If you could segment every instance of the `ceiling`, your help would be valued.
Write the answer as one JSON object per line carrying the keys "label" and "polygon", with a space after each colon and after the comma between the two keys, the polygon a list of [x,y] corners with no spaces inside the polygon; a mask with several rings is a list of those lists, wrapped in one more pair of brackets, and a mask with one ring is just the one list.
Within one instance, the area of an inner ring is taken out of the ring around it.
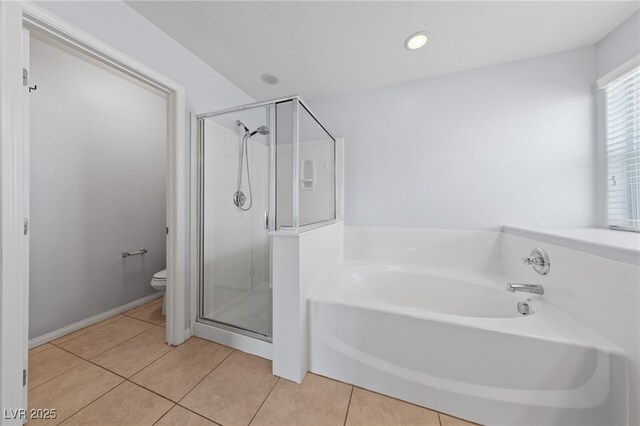
{"label": "ceiling", "polygon": [[[639,2],[579,1],[551,2],[480,2],[476,1],[404,2],[397,1],[369,2],[301,1],[297,2],[241,1],[128,1],[129,5],[255,99],[261,100],[297,93],[308,99],[361,90],[527,58],[545,55],[594,44],[639,8]],[[431,37],[423,49],[411,52],[404,48],[404,41],[411,33],[426,30]],[[260,80],[263,73],[271,73],[280,79],[279,85],[267,85]]]}

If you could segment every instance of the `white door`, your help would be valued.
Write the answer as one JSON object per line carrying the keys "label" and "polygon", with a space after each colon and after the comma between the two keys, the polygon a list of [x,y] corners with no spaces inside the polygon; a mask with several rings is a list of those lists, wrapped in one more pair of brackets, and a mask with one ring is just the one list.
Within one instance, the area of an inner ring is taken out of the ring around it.
{"label": "white door", "polygon": [[23,266],[24,270],[23,275],[23,340],[24,344],[23,365],[24,374],[23,391],[23,395],[24,407],[28,407],[27,401],[28,393],[28,352],[29,330],[29,243],[30,191],[30,144],[29,131],[30,127],[29,122],[29,89],[30,85],[29,80],[30,63],[29,58],[29,30],[23,27],[22,39],[23,63],[23,67],[26,73],[26,85],[23,85],[23,172],[24,197],[23,199],[24,217],[24,227]]}

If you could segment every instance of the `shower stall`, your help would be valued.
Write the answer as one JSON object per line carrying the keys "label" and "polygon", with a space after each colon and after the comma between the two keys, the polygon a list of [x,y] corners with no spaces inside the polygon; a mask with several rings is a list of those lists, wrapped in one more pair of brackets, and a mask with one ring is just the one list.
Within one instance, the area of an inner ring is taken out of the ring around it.
{"label": "shower stall", "polygon": [[298,96],[294,96],[197,115],[198,141],[198,233],[199,285],[196,322],[269,342],[272,338],[272,288],[271,235],[278,232],[297,232],[331,223],[336,220],[336,141]]}

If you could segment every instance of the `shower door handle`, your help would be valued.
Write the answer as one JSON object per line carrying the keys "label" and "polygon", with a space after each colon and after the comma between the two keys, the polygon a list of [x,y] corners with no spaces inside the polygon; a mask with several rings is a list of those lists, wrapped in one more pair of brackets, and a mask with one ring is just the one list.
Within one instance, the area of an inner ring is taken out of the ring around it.
{"label": "shower door handle", "polygon": [[269,230],[269,213],[270,212],[266,211],[264,213],[264,226],[266,230]]}

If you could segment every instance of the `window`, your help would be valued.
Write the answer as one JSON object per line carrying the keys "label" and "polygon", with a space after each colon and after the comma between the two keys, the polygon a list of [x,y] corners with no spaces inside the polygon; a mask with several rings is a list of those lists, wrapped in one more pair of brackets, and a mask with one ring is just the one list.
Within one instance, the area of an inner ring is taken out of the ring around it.
{"label": "window", "polygon": [[606,141],[608,190],[607,205],[609,226],[613,229],[626,230],[640,232],[640,66],[636,65],[619,74],[604,85],[606,97]]}

